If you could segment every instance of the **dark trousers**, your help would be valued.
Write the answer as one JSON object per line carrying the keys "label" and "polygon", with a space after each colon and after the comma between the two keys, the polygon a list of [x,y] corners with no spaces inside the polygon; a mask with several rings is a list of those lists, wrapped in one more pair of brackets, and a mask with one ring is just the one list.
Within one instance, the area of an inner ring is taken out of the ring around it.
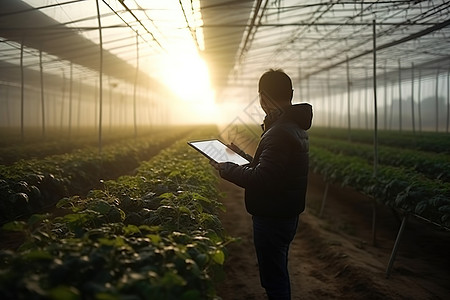
{"label": "dark trousers", "polygon": [[283,219],[270,218],[253,216],[254,243],[258,261],[261,285],[266,291],[267,295],[270,300],[287,300],[291,299],[290,283],[288,269],[288,255],[289,247],[296,233],[298,224],[298,216],[293,218]]}

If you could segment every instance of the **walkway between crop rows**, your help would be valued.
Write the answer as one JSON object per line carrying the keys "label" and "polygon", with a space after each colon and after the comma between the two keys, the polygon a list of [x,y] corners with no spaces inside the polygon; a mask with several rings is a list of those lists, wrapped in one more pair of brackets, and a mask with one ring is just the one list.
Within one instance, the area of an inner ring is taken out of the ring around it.
{"label": "walkway between crop rows", "polygon": [[[307,197],[308,207],[301,217],[298,233],[291,247],[289,264],[293,295],[291,299],[445,299],[450,293],[450,272],[448,255],[450,248],[450,235],[432,231],[420,224],[411,224],[404,238],[390,279],[385,279],[385,271],[398,226],[396,219],[384,206],[379,209],[378,220],[377,247],[371,246],[371,203],[360,195],[348,189],[330,187],[324,219],[319,219],[313,212],[320,206],[324,184],[320,177],[312,174],[310,178]],[[228,211],[220,215],[224,228],[232,237],[239,237],[241,241],[228,245],[229,255],[225,265],[226,279],[218,285],[218,294],[223,300],[266,299],[264,291],[260,286],[257,263],[252,241],[252,227],[251,216],[244,210],[243,189],[221,179],[221,190],[227,194],[223,201]]]}

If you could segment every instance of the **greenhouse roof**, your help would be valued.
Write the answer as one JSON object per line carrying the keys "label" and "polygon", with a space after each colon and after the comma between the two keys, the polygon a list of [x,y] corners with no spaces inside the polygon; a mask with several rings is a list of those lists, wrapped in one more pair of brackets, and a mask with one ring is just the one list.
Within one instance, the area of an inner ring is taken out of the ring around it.
{"label": "greenhouse roof", "polygon": [[[58,1],[16,0],[2,0],[0,4],[0,61],[6,62],[1,69],[19,65],[21,42],[25,46],[23,63],[27,68],[39,70],[39,50],[41,50],[46,71],[55,74],[68,73],[68,65],[73,62],[75,77],[94,78],[100,69],[99,56],[99,24],[102,28],[103,73],[111,78],[132,83],[138,78],[141,84],[155,83],[163,78],[166,66],[175,57],[185,61],[193,52],[206,60],[218,101],[223,97],[221,91],[240,88],[256,90],[256,83],[260,75],[269,68],[283,68],[296,82],[307,83],[313,89],[328,84],[341,87],[349,79],[356,86],[373,77],[374,52],[376,48],[376,74],[382,79],[401,80],[410,76],[412,67],[427,75],[448,71],[450,67],[450,2],[445,0],[429,1],[381,1],[349,1],[249,0],[149,1],[134,0],[118,1],[108,0],[98,1],[62,0]],[[0,80],[8,81],[8,74],[2,73]]]}
{"label": "greenhouse roof", "polygon": [[[405,71],[401,78],[409,78],[411,72],[404,69],[420,68],[424,74],[435,74],[438,69],[445,72],[450,68],[450,1],[297,1],[293,0],[277,1],[245,1],[221,1],[202,1],[202,14],[208,16],[203,27],[205,31],[205,52],[220,52],[223,44],[233,43],[237,34],[232,32],[243,28],[243,34],[237,51],[233,57],[225,62],[223,54],[210,62],[212,66],[219,61],[230,69],[231,73],[223,73],[228,78],[220,80],[228,85],[252,85],[256,88],[257,78],[269,67],[280,68],[300,80],[311,79],[311,86],[320,86],[330,79],[331,84],[342,85],[347,76],[347,61],[350,66],[350,77],[354,84],[373,75],[373,52],[375,39],[377,74],[391,74],[391,80],[398,78],[399,68]],[[223,34],[226,29],[231,34]]]}

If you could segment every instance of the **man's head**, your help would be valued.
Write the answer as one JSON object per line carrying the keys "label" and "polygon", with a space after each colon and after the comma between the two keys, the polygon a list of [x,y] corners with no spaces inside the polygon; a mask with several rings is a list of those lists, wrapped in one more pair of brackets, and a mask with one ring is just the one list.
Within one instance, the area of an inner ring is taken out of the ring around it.
{"label": "man's head", "polygon": [[258,86],[260,96],[260,100],[263,110],[267,113],[275,109],[279,109],[286,106],[290,105],[293,95],[292,82],[289,76],[280,69],[275,70],[271,69],[264,73],[260,78]]}

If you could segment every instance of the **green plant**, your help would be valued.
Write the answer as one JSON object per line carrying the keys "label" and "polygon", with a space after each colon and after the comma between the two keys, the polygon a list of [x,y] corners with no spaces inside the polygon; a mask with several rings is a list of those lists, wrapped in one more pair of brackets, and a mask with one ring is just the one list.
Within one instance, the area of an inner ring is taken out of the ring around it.
{"label": "green plant", "polygon": [[0,292],[5,298],[50,299],[210,299],[216,298],[213,282],[222,278],[226,252],[225,246],[234,240],[224,234],[216,212],[224,208],[218,200],[217,177],[206,159],[185,145],[182,141],[163,151],[149,161],[141,164],[135,176],[123,176],[116,180],[104,181],[102,189],[91,190],[86,197],[75,196],[64,198],[58,202],[58,208],[67,210],[67,214],[59,217],[33,215],[28,222],[12,222],[4,225],[4,229],[21,231],[28,237],[17,251],[0,251]]}

